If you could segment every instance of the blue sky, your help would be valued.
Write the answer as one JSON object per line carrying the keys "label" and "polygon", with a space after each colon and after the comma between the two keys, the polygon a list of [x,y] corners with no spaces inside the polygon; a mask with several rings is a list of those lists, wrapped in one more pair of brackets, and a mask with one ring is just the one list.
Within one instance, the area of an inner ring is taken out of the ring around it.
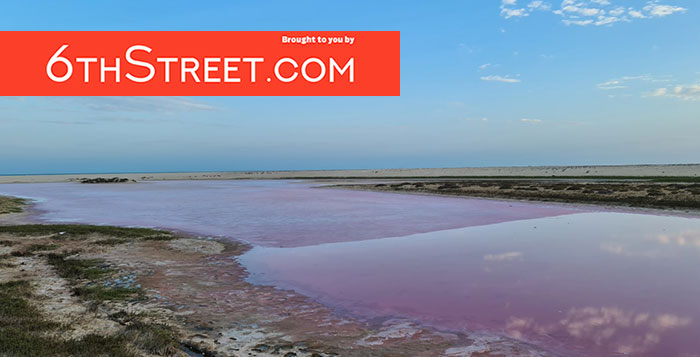
{"label": "blue sky", "polygon": [[693,0],[557,0],[553,1],[511,0],[475,0],[465,1],[242,2],[132,1],[3,3],[0,7],[0,30],[401,30],[401,97],[0,97],[0,174],[33,173],[371,168],[583,164],[681,163],[700,162],[700,2]]}

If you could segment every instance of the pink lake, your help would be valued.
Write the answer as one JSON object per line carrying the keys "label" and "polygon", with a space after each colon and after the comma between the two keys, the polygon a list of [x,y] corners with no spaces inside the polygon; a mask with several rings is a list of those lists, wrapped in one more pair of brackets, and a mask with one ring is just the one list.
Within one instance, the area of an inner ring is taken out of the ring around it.
{"label": "pink lake", "polygon": [[417,233],[580,212],[581,210],[561,206],[442,197],[312,188],[308,183],[281,181],[247,181],[169,181],[132,184],[79,184],[75,183],[11,184],[0,185],[0,194],[28,197],[37,200],[35,208],[40,211],[39,219],[50,222],[76,222],[98,224],[170,228],[205,235],[230,237],[262,246],[290,247],[401,236]]}
{"label": "pink lake", "polygon": [[694,218],[578,209],[567,206],[312,188],[308,183],[276,181],[181,181],[115,185],[46,184],[20,184],[0,185],[0,194],[37,198],[40,220],[55,222],[73,222],[171,228],[199,234],[229,237],[252,243],[254,248],[238,259],[250,271],[250,282],[295,290],[336,309],[340,313],[368,319],[405,318],[446,331],[482,332],[509,336],[535,344],[562,356],[700,356],[700,219]]}

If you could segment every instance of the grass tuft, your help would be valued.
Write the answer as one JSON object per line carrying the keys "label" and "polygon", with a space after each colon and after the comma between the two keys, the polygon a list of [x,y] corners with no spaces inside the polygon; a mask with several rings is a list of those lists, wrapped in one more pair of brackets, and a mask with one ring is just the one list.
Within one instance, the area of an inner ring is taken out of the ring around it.
{"label": "grass tuft", "polygon": [[16,280],[0,284],[0,356],[104,356],[127,357],[136,356],[130,350],[126,336],[109,336],[87,335],[81,339],[67,340],[62,340],[51,334],[62,328],[59,324],[46,320],[37,308],[31,304],[30,299],[34,293],[30,283],[25,280]]}
{"label": "grass tuft", "polygon": [[13,256],[20,257],[32,256],[35,252],[40,251],[51,251],[56,249],[60,247],[59,245],[55,244],[32,244],[23,249],[18,251],[14,251],[11,253]]}
{"label": "grass tuft", "polygon": [[119,287],[111,287],[100,285],[96,285],[101,280],[114,271],[106,266],[103,260],[97,259],[67,259],[65,254],[47,254],[48,263],[54,267],[58,275],[74,283],[87,280],[94,285],[86,285],[75,287],[73,290],[75,294],[85,300],[99,301],[116,300],[126,300],[134,298],[139,298],[143,295],[143,291],[139,288]]}
{"label": "grass tuft", "polygon": [[58,224],[31,224],[27,225],[20,225],[0,226],[0,233],[4,233],[22,236],[38,236],[58,234],[63,238],[79,237],[94,234],[109,236],[115,238],[133,239],[146,238],[153,236],[171,236],[172,234],[166,231],[146,228],[130,228],[110,226],[84,225]]}
{"label": "grass tuft", "polygon": [[19,213],[23,211],[23,207],[28,203],[23,199],[11,197],[0,196],[0,214],[15,213]]}
{"label": "grass tuft", "polygon": [[170,234],[166,235],[155,235],[143,237],[142,239],[148,241],[169,241],[175,239],[176,237]]}
{"label": "grass tuft", "polygon": [[149,354],[158,355],[174,355],[177,351],[181,349],[181,345],[176,334],[171,327],[164,324],[148,323],[136,320],[127,327],[124,335],[127,339],[131,340],[133,344],[141,350]]}
{"label": "grass tuft", "polygon": [[129,241],[127,239],[111,238],[107,238],[109,239],[98,240],[93,242],[92,244],[98,245],[109,246],[113,246],[125,243]]}
{"label": "grass tuft", "polygon": [[47,255],[48,263],[54,267],[59,276],[60,276],[71,281],[82,280],[86,279],[91,280],[99,279],[104,277],[113,271],[104,265],[104,261],[97,259],[88,259],[84,260],[78,259],[66,259],[66,254],[56,254],[52,253]]}

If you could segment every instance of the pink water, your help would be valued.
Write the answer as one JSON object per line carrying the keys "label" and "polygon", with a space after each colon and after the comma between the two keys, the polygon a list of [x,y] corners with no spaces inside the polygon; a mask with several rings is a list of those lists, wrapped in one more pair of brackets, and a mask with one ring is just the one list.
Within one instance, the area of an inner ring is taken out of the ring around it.
{"label": "pink water", "polygon": [[98,185],[67,183],[0,185],[0,194],[37,198],[36,208],[42,212],[40,219],[53,222],[77,222],[99,224],[171,228],[199,234],[230,237],[265,246],[289,247],[400,236],[423,232],[574,213],[580,210],[551,206],[479,200],[329,189],[312,189],[310,184],[281,181],[172,181],[132,184],[108,184]]}
{"label": "pink water", "polygon": [[203,234],[227,236],[251,242],[255,247],[239,259],[250,272],[250,282],[297,290],[345,313],[364,318],[399,317],[411,319],[448,331],[479,331],[506,335],[537,344],[562,355],[700,356],[700,219],[628,213],[602,212],[548,205],[309,188],[308,184],[281,182],[182,182],[117,185],[41,184],[23,185],[0,185],[0,194],[12,194],[37,198],[42,220],[164,227]]}
{"label": "pink water", "polygon": [[700,219],[605,212],[581,214],[513,222],[360,242],[338,243],[296,248],[255,248],[240,259],[252,273],[251,281],[293,289],[350,313],[366,317],[391,316],[410,318],[446,330],[488,331],[530,341],[565,355],[607,356],[621,354],[657,356],[694,356],[700,351]]}

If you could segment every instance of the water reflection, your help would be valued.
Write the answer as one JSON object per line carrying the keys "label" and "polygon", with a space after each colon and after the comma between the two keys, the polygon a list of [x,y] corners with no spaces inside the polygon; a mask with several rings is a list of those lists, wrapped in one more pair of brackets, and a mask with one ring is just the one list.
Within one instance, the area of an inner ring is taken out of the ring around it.
{"label": "water reflection", "polygon": [[484,261],[497,261],[495,262],[503,261],[522,260],[523,256],[523,252],[505,252],[507,253],[494,254],[490,254],[484,255]]}
{"label": "water reflection", "polygon": [[638,248],[626,246],[626,245],[621,243],[615,242],[605,242],[600,244],[600,249],[604,252],[620,256],[633,257],[653,258],[658,256],[659,252],[658,249],[644,250],[637,250]]}
{"label": "water reflection", "polygon": [[445,330],[489,331],[525,340],[548,348],[561,355],[607,355],[690,356],[700,350],[700,303],[700,286],[697,279],[700,262],[694,243],[700,228],[700,219],[620,213],[600,212],[545,218],[413,235],[406,237],[285,249],[255,248],[240,259],[251,272],[251,281],[299,291],[346,312],[365,317],[396,316],[414,319]]}
{"label": "water reflection", "polygon": [[673,244],[681,247],[686,246],[690,246],[700,248],[700,232],[696,231],[684,231],[674,235],[666,234],[661,234],[656,237],[657,241],[662,244]]}
{"label": "water reflection", "polygon": [[623,241],[608,241],[600,243],[600,249],[607,253],[620,256],[648,258],[670,258],[679,253],[675,251],[678,250],[693,254],[692,251],[687,251],[687,248],[700,248],[700,231],[696,230],[688,230],[676,232],[666,232],[666,228],[661,228],[665,233],[656,234],[640,233],[639,239],[631,243],[626,243]]}
{"label": "water reflection", "polygon": [[506,325],[506,332],[513,337],[520,338],[530,335],[551,336],[566,333],[579,343],[593,343],[596,348],[605,348],[615,353],[630,355],[644,354],[661,342],[662,335],[670,330],[681,328],[690,325],[692,319],[688,317],[682,317],[669,313],[657,314],[628,311],[615,307],[584,307],[569,309],[561,320],[555,323],[541,325],[533,319],[513,317],[509,318]]}

